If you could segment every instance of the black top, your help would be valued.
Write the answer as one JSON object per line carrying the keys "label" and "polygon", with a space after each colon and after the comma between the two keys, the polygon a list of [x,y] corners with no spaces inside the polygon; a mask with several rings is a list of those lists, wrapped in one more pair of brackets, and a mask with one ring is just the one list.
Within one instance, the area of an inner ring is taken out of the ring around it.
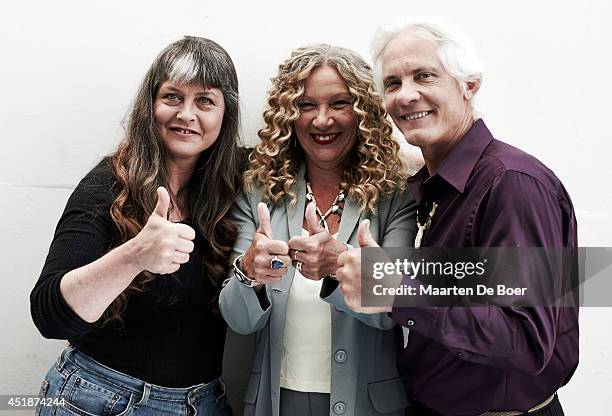
{"label": "black top", "polygon": [[87,323],[72,311],[60,294],[60,279],[68,272],[98,259],[108,251],[118,231],[110,216],[109,209],[116,195],[115,178],[111,171],[107,161],[103,159],[78,185],[72,194],[60,219],[40,277],[31,294],[31,312],[35,324],[45,338],[68,339],[74,347],[107,366],[150,383],[167,387],[186,387],[210,381],[220,376],[226,327],[220,315],[211,310],[209,303],[215,289],[203,273],[199,252],[206,243],[202,234],[196,231],[195,246],[188,263],[182,265],[175,275],[161,275],[151,283],[146,292],[130,295],[123,317],[123,327],[117,324]]}

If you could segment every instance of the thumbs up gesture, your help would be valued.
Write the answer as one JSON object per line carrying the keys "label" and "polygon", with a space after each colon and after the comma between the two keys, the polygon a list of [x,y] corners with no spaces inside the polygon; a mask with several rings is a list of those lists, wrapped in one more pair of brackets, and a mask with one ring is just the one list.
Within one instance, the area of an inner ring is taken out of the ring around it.
{"label": "thumbs up gesture", "polygon": [[366,219],[360,223],[357,233],[357,237],[360,247],[360,249],[354,249],[343,253],[338,257],[336,275],[337,280],[340,282],[339,289],[343,295],[346,303],[351,309],[357,312],[370,314],[384,312],[390,312],[392,308],[386,307],[363,307],[361,300],[361,285],[362,281],[361,268],[361,249],[366,247],[380,247],[373,238],[369,228],[370,226],[370,221]]}
{"label": "thumbs up gesture", "polygon": [[366,247],[380,247],[373,238],[370,229],[370,221],[366,219],[361,222],[358,228],[357,239],[358,237],[358,242],[361,248]]}
{"label": "thumbs up gesture", "polygon": [[[288,246],[286,242],[273,239],[273,234],[270,222],[270,213],[265,203],[261,202],[257,206],[259,227],[255,232],[251,244],[245,253],[242,262],[242,268],[244,273],[251,279],[264,284],[272,284],[278,282],[287,271],[287,265],[291,263],[291,259],[288,255]],[[282,261],[283,266],[276,268],[271,267],[273,259]]]}
{"label": "thumbs up gesture", "polygon": [[346,246],[333,238],[325,228],[321,225],[317,216],[315,204],[312,202],[306,207],[305,214],[306,225],[309,232],[309,236],[296,236],[291,238],[288,243],[290,254],[296,266],[301,262],[301,274],[305,277],[314,280],[319,280],[326,276],[335,272],[337,259],[339,254],[346,250]]}
{"label": "thumbs up gesture", "polygon": [[143,228],[132,241],[136,246],[136,260],[142,270],[146,270],[153,273],[162,274],[167,274],[175,272],[179,269],[180,265],[189,261],[189,253],[193,252],[195,233],[194,229],[184,224],[172,223],[167,219],[170,202],[170,197],[165,187],[158,187],[157,192],[158,200],[153,212]]}

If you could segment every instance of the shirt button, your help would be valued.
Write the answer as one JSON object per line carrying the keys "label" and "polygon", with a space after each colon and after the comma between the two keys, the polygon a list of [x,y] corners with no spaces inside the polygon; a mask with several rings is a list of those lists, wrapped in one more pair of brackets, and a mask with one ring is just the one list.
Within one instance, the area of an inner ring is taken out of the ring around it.
{"label": "shirt button", "polygon": [[464,353],[461,352],[457,353],[457,356],[460,358],[464,357],[463,356],[463,354]]}
{"label": "shirt button", "polygon": [[339,349],[341,350],[337,350],[334,356],[335,361],[339,363],[343,363],[346,361],[347,355],[345,350]]}
{"label": "shirt button", "polygon": [[415,322],[414,320],[410,319],[408,321],[407,319],[406,326],[414,326]]}
{"label": "shirt button", "polygon": [[341,414],[345,413],[346,409],[346,405],[345,403],[340,401],[341,402],[336,402],[333,407],[333,410],[335,414]]}

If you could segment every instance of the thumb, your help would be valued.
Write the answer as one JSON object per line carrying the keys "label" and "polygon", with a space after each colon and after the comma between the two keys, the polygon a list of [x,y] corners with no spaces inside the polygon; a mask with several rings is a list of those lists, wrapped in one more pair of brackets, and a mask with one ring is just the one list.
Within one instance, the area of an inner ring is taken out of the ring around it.
{"label": "thumb", "polygon": [[170,203],[170,197],[167,190],[163,187],[157,187],[157,203],[154,210],[154,214],[156,214],[162,218],[167,219],[168,215],[168,211]]}
{"label": "thumb", "polygon": [[357,236],[360,247],[378,247],[378,245],[373,238],[369,228],[370,226],[370,221],[367,219],[361,222],[359,226]]}
{"label": "thumb", "polygon": [[270,239],[272,239],[273,235],[270,222],[270,213],[268,208],[266,204],[262,202],[260,202],[257,207],[259,224],[258,232],[262,233]]}
{"label": "thumb", "polygon": [[310,237],[311,236],[325,230],[321,225],[317,217],[316,210],[316,205],[311,201],[307,206],[305,212],[305,216]]}

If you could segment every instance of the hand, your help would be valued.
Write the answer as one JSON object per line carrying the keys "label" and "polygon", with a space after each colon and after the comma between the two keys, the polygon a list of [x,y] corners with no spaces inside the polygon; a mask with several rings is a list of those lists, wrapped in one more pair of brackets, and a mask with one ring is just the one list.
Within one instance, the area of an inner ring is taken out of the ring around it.
{"label": "hand", "polygon": [[[259,227],[254,234],[253,239],[242,260],[242,270],[248,277],[264,284],[272,284],[278,282],[287,271],[287,266],[292,261],[288,255],[288,246],[286,242],[278,240],[274,240],[270,222],[270,213],[265,203],[261,202],[257,206],[258,212]],[[271,260],[275,255],[286,265],[276,270],[271,268]]]}
{"label": "hand", "polygon": [[134,258],[141,269],[158,274],[168,274],[178,271],[181,265],[189,261],[189,253],[193,252],[195,233],[194,229],[184,224],[173,223],[167,220],[170,197],[165,187],[158,187],[157,192],[158,198],[156,206],[142,230],[134,237],[133,242],[136,246],[136,254]]}
{"label": "hand", "polygon": [[[344,297],[346,303],[352,310],[356,312],[372,314],[374,313],[391,312],[391,307],[387,306],[377,307],[363,307],[361,300],[361,284],[362,280],[361,271],[361,249],[353,249],[339,255],[337,263],[336,278],[340,282],[339,289]],[[379,247],[369,231],[370,221],[366,219],[360,223],[357,235],[360,248],[371,247]]]}
{"label": "hand", "polygon": [[336,241],[320,223],[317,217],[315,204],[311,202],[306,208],[305,215],[307,226],[309,233],[309,237],[299,236],[291,238],[288,243],[291,256],[294,261],[302,262],[301,270],[301,274],[308,279],[319,280],[326,276],[335,272],[338,255],[346,250],[346,246]]}

